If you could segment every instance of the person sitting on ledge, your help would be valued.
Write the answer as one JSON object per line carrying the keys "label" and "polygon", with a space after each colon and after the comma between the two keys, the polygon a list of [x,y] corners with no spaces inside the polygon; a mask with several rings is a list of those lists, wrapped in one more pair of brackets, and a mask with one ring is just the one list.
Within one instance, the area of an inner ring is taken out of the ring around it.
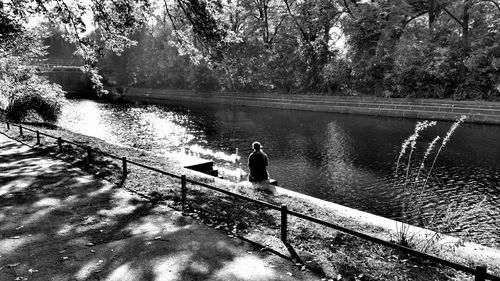
{"label": "person sitting on ledge", "polygon": [[261,149],[263,148],[259,142],[253,142],[252,146],[254,150],[250,155],[248,159],[248,166],[250,170],[249,179],[250,182],[257,182],[267,180],[269,177],[266,167],[268,166],[268,157]]}

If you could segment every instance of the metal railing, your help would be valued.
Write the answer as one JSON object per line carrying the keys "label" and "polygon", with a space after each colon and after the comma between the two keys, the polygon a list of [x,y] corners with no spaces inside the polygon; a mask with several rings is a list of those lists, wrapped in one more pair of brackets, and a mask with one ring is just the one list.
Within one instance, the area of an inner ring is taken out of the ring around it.
{"label": "metal railing", "polygon": [[217,192],[221,193],[266,207],[273,210],[279,211],[281,215],[280,237],[283,242],[287,244],[288,220],[288,216],[293,216],[299,218],[330,228],[394,249],[418,257],[470,274],[474,275],[476,281],[483,281],[487,280],[500,281],[500,277],[487,273],[487,266],[477,266],[474,268],[453,262],[397,244],[392,242],[381,239],[359,232],[301,213],[289,210],[286,205],[279,206],[272,204],[246,196],[228,191],[208,184],[189,179],[184,175],[179,176],[141,163],[129,160],[125,157],[120,157],[98,150],[93,149],[89,146],[84,145],[40,132],[40,131],[31,129],[18,124],[11,123],[7,121],[3,121],[6,125],[8,131],[12,125],[18,127],[20,135],[23,136],[23,129],[35,133],[37,140],[37,145],[41,145],[41,135],[51,138],[56,139],[59,152],[63,152],[63,143],[67,143],[87,150],[87,160],[90,165],[93,153],[98,153],[122,162],[122,171],[124,178],[128,173],[127,164],[130,164],[181,180],[181,201],[183,210],[187,202],[187,183],[201,186]]}

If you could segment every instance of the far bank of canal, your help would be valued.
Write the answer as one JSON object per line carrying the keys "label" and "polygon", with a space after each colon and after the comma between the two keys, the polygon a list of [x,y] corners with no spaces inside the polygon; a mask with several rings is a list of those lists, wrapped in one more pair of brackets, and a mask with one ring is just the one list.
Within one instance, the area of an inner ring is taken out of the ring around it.
{"label": "far bank of canal", "polygon": [[310,95],[287,95],[272,93],[267,94],[257,93],[238,93],[212,92],[204,93],[185,90],[145,89],[139,88],[124,88],[118,96],[115,91],[115,98],[123,99],[134,102],[136,101],[162,104],[169,101],[195,102],[228,105],[248,106],[279,109],[289,109],[307,111],[340,113],[357,114],[375,116],[384,116],[455,121],[462,115],[468,115],[468,122],[500,125],[500,102],[443,100],[403,98],[385,98],[365,96],[332,96]]}
{"label": "far bank of canal", "polygon": [[[271,165],[269,171],[282,187],[379,215],[395,219],[401,218],[402,188],[393,185],[395,162],[403,142],[413,131],[416,121],[409,119],[259,108],[224,105],[177,102],[168,102],[163,105],[120,105],[83,100],[74,100],[65,108],[60,125],[73,131],[101,138],[107,141],[149,150],[159,154],[178,157],[186,153],[213,159],[226,176],[238,174],[237,166],[234,162],[236,147],[240,152],[242,167],[246,167],[246,159],[251,151],[251,141],[260,140],[270,158]],[[500,126],[473,124],[466,123],[459,128],[442,152],[429,183],[423,194],[425,203],[422,211],[424,218],[445,232],[473,237],[485,244],[499,246],[500,235],[497,231],[500,227],[500,146]],[[419,165],[426,146],[437,135],[444,136],[452,122],[442,121],[422,135],[418,142],[415,165]]]}

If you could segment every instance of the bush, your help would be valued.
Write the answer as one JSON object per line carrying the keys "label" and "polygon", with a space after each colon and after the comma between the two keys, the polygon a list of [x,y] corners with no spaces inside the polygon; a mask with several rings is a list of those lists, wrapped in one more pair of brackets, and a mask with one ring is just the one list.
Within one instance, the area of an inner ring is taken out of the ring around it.
{"label": "bush", "polygon": [[60,85],[54,84],[49,82],[46,77],[41,76],[36,66],[36,62],[40,61],[46,53],[43,44],[43,40],[44,32],[35,29],[28,31],[24,31],[20,34],[7,40],[0,35],[0,109],[3,110],[3,116],[11,121],[18,122],[24,121],[32,111],[35,113],[44,121],[52,123],[56,122],[61,112],[61,108],[64,101],[64,92]]}
{"label": "bush", "polygon": [[61,112],[62,105],[57,99],[53,99],[47,98],[36,93],[34,94],[29,94],[23,95],[13,100],[6,109],[6,117],[10,120],[16,122],[21,122],[27,117],[29,112],[32,111],[36,112],[45,122],[52,123],[56,122]]}
{"label": "bush", "polygon": [[49,82],[43,77],[34,75],[23,81],[13,82],[16,80],[2,81],[2,106],[4,110],[5,117],[9,120],[15,122],[20,122],[25,120],[28,116],[30,112],[35,112],[44,122],[55,123],[60,115],[62,106],[65,100],[63,91],[60,85],[54,84]]}

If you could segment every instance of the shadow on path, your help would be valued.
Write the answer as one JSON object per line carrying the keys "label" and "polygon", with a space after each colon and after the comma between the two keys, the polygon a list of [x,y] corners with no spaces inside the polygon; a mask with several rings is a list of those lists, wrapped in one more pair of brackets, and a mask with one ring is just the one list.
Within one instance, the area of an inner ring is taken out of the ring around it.
{"label": "shadow on path", "polygon": [[36,151],[13,142],[0,135],[0,280],[287,280],[318,279],[300,271],[285,262],[262,253],[250,253],[248,244],[202,225],[164,206],[154,205],[108,183],[97,179],[62,161],[50,159]]}

